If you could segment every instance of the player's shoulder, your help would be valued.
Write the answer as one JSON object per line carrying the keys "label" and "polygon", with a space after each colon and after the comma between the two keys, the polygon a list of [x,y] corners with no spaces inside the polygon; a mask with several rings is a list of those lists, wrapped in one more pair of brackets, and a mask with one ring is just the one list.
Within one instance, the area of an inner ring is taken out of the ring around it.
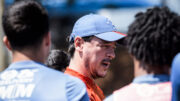
{"label": "player's shoulder", "polygon": [[58,71],[49,67],[45,66],[40,70],[40,72],[44,72],[47,76],[58,76],[55,78],[59,78],[59,76],[64,76],[64,73],[60,71]]}
{"label": "player's shoulder", "polygon": [[[66,75],[67,80],[66,83],[66,88],[68,99],[68,100],[73,101],[79,101],[83,99],[83,97],[87,95],[86,88],[85,84],[78,78],[71,76],[67,74],[63,74]],[[88,99],[88,97],[87,97],[85,101],[89,100]]]}
{"label": "player's shoulder", "polygon": [[132,83],[129,84],[119,89],[114,91],[113,94],[123,95],[126,94],[124,95],[129,94],[131,93],[129,92],[136,92],[134,91],[136,88],[136,86],[140,86]]}
{"label": "player's shoulder", "polygon": [[80,88],[85,87],[85,84],[78,78],[67,74],[63,74],[66,76],[67,83],[70,85],[75,85],[77,87],[82,87]]}
{"label": "player's shoulder", "polygon": [[[55,86],[57,85],[61,85],[61,87],[61,88],[58,89],[63,89],[64,89],[66,93],[67,99],[71,101],[80,101],[83,97],[84,96],[86,95],[86,87],[85,85],[80,79],[67,74],[62,73],[62,72],[51,69],[50,70],[48,73],[48,74],[50,73],[50,75],[48,75],[49,76],[44,78],[48,78],[48,79],[52,81],[50,82],[55,82],[55,84],[51,84]],[[64,88],[62,88],[62,86],[64,86]],[[48,81],[47,83],[49,83]]]}
{"label": "player's shoulder", "polygon": [[178,66],[180,63],[180,53],[176,55],[173,61],[173,65],[172,63],[173,66]]}
{"label": "player's shoulder", "polygon": [[68,87],[68,85],[72,86],[73,85],[77,87],[80,86],[85,86],[83,82],[79,79],[75,77],[71,76],[67,74],[64,74],[63,72],[55,70],[55,69],[50,68],[46,66],[44,66],[43,70],[40,70],[45,72],[44,75],[45,78],[49,78],[49,80],[64,81],[67,85]]}
{"label": "player's shoulder", "polygon": [[[131,89],[133,87],[133,84],[131,83],[132,84],[127,85],[117,90],[116,90],[103,101],[112,101],[115,100],[118,97],[119,98],[120,97],[121,99],[124,99],[125,98],[126,100],[125,101],[127,100],[128,97],[128,98],[131,92],[128,90]],[[134,93],[134,92],[133,92]],[[124,101],[124,100],[123,101]]]}
{"label": "player's shoulder", "polygon": [[63,73],[63,72],[55,70],[55,69],[50,68],[46,66],[45,66],[44,70],[46,70],[46,74],[49,74],[46,76],[51,76],[49,77],[53,76],[51,77],[57,77],[54,79],[58,80],[59,79],[63,79],[61,78],[65,79],[66,83],[68,83],[72,85],[78,85],[76,86],[80,85],[78,86],[84,86],[84,84],[79,78],[66,74]]}

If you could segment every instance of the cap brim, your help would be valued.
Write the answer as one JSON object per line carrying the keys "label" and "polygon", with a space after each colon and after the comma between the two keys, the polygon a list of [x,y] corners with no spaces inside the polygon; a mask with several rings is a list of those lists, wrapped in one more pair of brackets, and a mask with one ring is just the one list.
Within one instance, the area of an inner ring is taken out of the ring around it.
{"label": "cap brim", "polygon": [[101,39],[106,41],[111,42],[117,41],[125,37],[126,35],[122,33],[118,32],[105,32],[107,33],[102,33],[95,35],[97,37]]}

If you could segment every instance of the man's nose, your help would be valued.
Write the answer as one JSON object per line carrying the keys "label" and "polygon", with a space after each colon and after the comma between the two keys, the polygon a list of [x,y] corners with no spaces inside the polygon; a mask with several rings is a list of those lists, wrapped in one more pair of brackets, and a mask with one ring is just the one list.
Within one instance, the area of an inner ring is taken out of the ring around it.
{"label": "man's nose", "polygon": [[114,49],[113,49],[109,50],[109,52],[107,54],[107,55],[110,59],[114,59],[115,58],[115,54]]}

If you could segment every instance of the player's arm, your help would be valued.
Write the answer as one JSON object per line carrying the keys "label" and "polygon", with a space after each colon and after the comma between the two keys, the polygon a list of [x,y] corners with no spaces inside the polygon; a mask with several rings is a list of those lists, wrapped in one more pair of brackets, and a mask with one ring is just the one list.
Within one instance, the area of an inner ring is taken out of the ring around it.
{"label": "player's arm", "polygon": [[179,101],[180,99],[180,95],[179,97],[180,93],[180,79],[179,81],[180,75],[180,52],[174,59],[174,60],[172,64],[172,70],[171,75],[172,87],[173,91],[172,92],[172,101]]}

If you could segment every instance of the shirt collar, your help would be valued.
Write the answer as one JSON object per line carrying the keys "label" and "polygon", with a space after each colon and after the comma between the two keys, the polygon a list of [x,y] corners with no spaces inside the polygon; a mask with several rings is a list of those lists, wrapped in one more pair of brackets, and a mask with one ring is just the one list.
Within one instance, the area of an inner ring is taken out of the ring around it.
{"label": "shirt collar", "polygon": [[65,71],[66,74],[69,74],[77,77],[84,81],[86,84],[95,85],[95,84],[94,80],[88,77],[83,75],[76,71],[68,67],[67,67]]}
{"label": "shirt collar", "polygon": [[39,62],[34,61],[30,60],[26,60],[24,61],[20,61],[11,63],[8,68],[10,69],[11,68],[15,68],[13,69],[18,68],[23,68],[29,66],[35,67],[33,66],[31,66],[35,64],[40,65],[44,65],[45,67],[45,65]]}
{"label": "shirt collar", "polygon": [[134,78],[133,83],[143,83],[154,84],[164,82],[168,82],[170,80],[170,76],[166,74],[160,74],[156,75],[152,74],[147,74],[149,75],[145,75]]}

